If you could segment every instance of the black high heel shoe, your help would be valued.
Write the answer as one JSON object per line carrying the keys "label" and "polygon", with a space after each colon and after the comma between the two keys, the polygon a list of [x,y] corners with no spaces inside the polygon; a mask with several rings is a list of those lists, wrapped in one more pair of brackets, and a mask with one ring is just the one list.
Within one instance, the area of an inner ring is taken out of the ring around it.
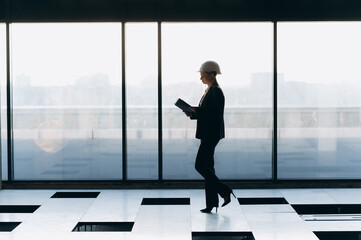
{"label": "black high heel shoe", "polygon": [[[204,209],[199,210],[204,213],[211,213],[211,212],[213,208],[214,207],[207,207]],[[217,212],[218,206],[217,208],[216,206],[216,214]]]}
{"label": "black high heel shoe", "polygon": [[236,199],[236,197],[233,192],[232,189],[229,194],[225,197],[224,198],[224,204],[223,202],[222,207],[226,206],[227,205],[231,202],[231,193]]}

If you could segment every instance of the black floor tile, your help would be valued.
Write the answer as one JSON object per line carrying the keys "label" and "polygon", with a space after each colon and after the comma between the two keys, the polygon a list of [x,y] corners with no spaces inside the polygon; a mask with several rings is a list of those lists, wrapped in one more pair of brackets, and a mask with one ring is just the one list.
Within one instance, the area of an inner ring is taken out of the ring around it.
{"label": "black floor tile", "polygon": [[57,192],[50,198],[97,198],[97,196],[101,193],[99,192]]}
{"label": "black floor tile", "polygon": [[360,240],[361,238],[361,232],[314,232],[315,234],[319,239],[320,240]]}
{"label": "black floor tile", "polygon": [[79,222],[73,230],[73,232],[79,232],[77,231],[84,232],[128,232],[132,231],[133,226],[135,222]]}
{"label": "black floor tile", "polygon": [[142,205],[190,205],[190,198],[143,198]]}
{"label": "black floor tile", "polygon": [[361,204],[312,204],[302,205],[294,204],[296,205],[291,205],[297,213],[302,215],[305,214],[360,214],[361,212]]}
{"label": "black floor tile", "polygon": [[238,198],[238,201],[240,205],[256,205],[281,204],[288,204],[288,202],[282,197],[278,197],[276,198]]}
{"label": "black floor tile", "polygon": [[14,230],[21,222],[0,222],[0,232],[10,232]]}
{"label": "black floor tile", "polygon": [[192,240],[256,240],[251,232],[192,232]]}
{"label": "black floor tile", "polygon": [[34,213],[40,206],[38,205],[0,205],[0,213]]}

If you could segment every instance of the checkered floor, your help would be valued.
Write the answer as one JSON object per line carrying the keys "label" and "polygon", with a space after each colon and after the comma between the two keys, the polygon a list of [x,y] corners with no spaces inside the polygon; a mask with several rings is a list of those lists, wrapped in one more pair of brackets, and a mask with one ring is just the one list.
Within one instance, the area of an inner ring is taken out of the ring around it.
{"label": "checkered floor", "polygon": [[361,233],[361,189],[291,189],[247,190],[233,189],[237,199],[233,198],[231,203],[227,206],[209,214],[201,213],[199,210],[205,207],[204,190],[0,190],[0,240],[25,240],[29,239],[44,240],[52,239],[81,240],[105,239],[130,240],[174,239],[191,240],[216,239],[295,240],[360,239]]}

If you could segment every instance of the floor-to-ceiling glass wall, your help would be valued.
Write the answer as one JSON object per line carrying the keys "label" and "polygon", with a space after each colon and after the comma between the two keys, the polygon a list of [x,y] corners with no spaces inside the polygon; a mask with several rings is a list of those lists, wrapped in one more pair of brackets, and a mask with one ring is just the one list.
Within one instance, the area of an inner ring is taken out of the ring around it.
{"label": "floor-to-ceiling glass wall", "polygon": [[126,23],[125,28],[125,44],[126,82],[127,140],[127,178],[132,180],[147,179],[158,179],[158,41],[157,23]]}
{"label": "floor-to-ceiling glass wall", "polygon": [[6,67],[6,23],[0,23],[0,88],[1,100],[0,98],[1,104],[0,114],[1,134],[1,162],[2,176],[2,180],[7,180],[7,174],[8,176],[7,167],[7,117],[6,113],[7,109],[6,102],[6,72],[7,74]]}
{"label": "floor-to-ceiling glass wall", "polygon": [[220,178],[227,179],[270,179],[272,174],[272,106],[273,52],[273,23],[163,23],[162,28],[162,87],[163,119],[163,162],[165,179],[199,179],[200,175],[194,170],[194,161],[200,141],[195,139],[196,122],[187,118],[183,112],[173,105],[177,99],[181,98],[192,105],[197,105],[206,88],[201,82],[198,71],[200,66],[204,61],[213,60],[219,63],[222,74],[217,77],[219,83],[224,92],[226,101],[225,112],[226,138],[220,142],[216,149],[215,158],[215,168]]}
{"label": "floor-to-ceiling glass wall", "polygon": [[360,69],[361,55],[361,23],[351,22],[298,22],[288,23],[278,23],[278,167],[280,179],[360,179],[361,165],[361,73]]}
{"label": "floor-to-ceiling glass wall", "polygon": [[[122,180],[122,152],[121,23],[15,23],[10,25],[14,145],[14,180]],[[216,170],[221,179],[270,179],[272,175],[272,127],[273,23],[162,23],[162,33],[163,179],[201,179],[200,175],[194,170],[194,160],[200,143],[195,137],[196,121],[190,120],[174,104],[179,97],[193,105],[197,105],[206,88],[199,79],[198,69],[204,61],[213,60],[220,63],[222,74],[217,77],[226,97],[225,116],[226,138],[220,141],[215,154]],[[359,70],[361,33],[361,22],[283,22],[278,24],[278,130],[278,179],[359,179],[361,143],[359,131],[361,127],[361,74]],[[157,23],[125,23],[125,55],[127,162],[127,175],[130,180],[158,180],[158,88]],[[1,143],[3,179],[7,180],[6,55],[6,24],[0,25],[0,64],[1,104]]]}
{"label": "floor-to-ceiling glass wall", "polygon": [[122,179],[122,159],[121,56],[121,23],[13,23],[11,27],[11,47],[13,98],[14,163],[14,180],[93,180]]}

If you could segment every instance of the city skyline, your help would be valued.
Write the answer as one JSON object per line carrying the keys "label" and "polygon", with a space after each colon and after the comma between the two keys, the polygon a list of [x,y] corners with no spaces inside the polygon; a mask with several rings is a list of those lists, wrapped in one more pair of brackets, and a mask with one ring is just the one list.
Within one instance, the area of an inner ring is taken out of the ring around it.
{"label": "city skyline", "polygon": [[[23,75],[16,76],[13,88],[13,102],[14,106],[28,106],[71,105],[121,105],[121,84],[112,84],[106,74],[99,73],[89,76],[84,76],[77,79],[74,83],[63,86],[33,86],[30,76]],[[361,83],[357,85],[344,83],[328,84],[312,83],[292,81],[287,81],[282,73],[278,73],[278,106],[291,106],[295,107],[299,106],[304,107],[320,105],[334,107],[340,106],[351,107],[358,107],[361,102],[360,94],[361,88]],[[249,85],[231,87],[220,84],[226,96],[226,106],[260,106],[271,107],[272,101],[272,81],[273,73],[267,72],[253,74]],[[169,83],[164,80],[162,92],[164,106],[172,106],[176,100],[177,96],[183,98],[192,104],[196,105],[205,87],[197,80],[195,82]],[[133,84],[126,82],[126,93],[131,105],[157,106],[157,97],[152,97],[157,94],[158,86],[148,79],[143,79],[144,84]]]}

